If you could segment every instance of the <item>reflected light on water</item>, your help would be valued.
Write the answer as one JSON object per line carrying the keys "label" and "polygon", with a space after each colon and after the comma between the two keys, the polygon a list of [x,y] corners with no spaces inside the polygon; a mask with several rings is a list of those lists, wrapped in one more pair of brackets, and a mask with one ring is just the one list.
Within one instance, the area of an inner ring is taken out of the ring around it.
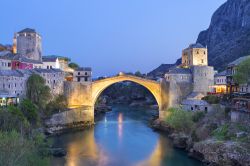
{"label": "reflected light on water", "polygon": [[119,113],[118,118],[118,135],[120,141],[122,139],[123,125],[123,114],[121,113]]}

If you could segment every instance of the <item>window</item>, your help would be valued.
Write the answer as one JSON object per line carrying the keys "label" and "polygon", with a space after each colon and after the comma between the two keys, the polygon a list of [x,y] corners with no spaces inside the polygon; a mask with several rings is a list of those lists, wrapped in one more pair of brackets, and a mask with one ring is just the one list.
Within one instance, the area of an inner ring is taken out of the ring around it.
{"label": "window", "polygon": [[204,60],[202,58],[201,63],[204,63]]}
{"label": "window", "polygon": [[88,75],[87,71],[86,73],[85,71],[85,75]]}
{"label": "window", "polygon": [[49,66],[47,66],[47,69],[49,69]]}
{"label": "window", "polygon": [[11,63],[8,63],[8,67],[11,67]]}
{"label": "window", "polygon": [[84,79],[86,83],[88,80],[88,78],[86,77]]}
{"label": "window", "polygon": [[77,81],[80,82],[80,77],[77,77]]}
{"label": "window", "polygon": [[78,75],[80,75],[80,72],[78,72]]}

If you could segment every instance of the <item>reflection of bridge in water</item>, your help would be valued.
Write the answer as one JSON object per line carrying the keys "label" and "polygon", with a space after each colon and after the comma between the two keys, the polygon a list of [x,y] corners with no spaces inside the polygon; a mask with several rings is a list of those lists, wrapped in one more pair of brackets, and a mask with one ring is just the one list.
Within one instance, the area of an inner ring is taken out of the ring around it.
{"label": "reflection of bridge in water", "polygon": [[68,82],[65,83],[65,94],[68,100],[68,104],[69,108],[84,107],[89,109],[89,115],[94,121],[94,106],[96,101],[102,92],[108,87],[116,83],[126,81],[130,81],[141,85],[150,91],[155,98],[158,104],[159,108],[159,116],[160,118],[164,118],[165,112],[168,107],[171,106],[169,91],[169,85],[164,79],[159,82],[134,76],[128,75],[122,73],[117,76],[112,77],[103,79],[101,80],[94,81],[90,83]]}

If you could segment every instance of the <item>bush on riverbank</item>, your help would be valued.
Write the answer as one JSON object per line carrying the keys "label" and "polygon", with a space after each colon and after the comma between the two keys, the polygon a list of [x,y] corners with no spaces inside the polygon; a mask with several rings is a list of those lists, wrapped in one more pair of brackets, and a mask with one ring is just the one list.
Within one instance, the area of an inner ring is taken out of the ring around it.
{"label": "bush on riverbank", "polygon": [[194,124],[192,114],[192,112],[185,111],[178,108],[171,108],[167,110],[168,112],[168,114],[165,120],[165,121],[169,126],[178,131],[186,132],[186,133],[190,132]]}

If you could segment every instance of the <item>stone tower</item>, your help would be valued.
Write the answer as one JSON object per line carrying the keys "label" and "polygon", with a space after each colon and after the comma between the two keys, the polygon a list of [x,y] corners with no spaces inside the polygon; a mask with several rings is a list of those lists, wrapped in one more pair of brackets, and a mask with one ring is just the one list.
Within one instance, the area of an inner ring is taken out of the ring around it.
{"label": "stone tower", "polygon": [[192,44],[187,48],[182,51],[182,65],[183,67],[200,66],[207,66],[208,64],[208,53],[207,48],[198,43],[196,44]]}
{"label": "stone tower", "polygon": [[27,28],[15,34],[14,39],[14,47],[16,47],[16,52],[15,50],[13,51],[29,59],[40,61],[42,61],[42,51],[41,40],[41,36],[33,29]]}

